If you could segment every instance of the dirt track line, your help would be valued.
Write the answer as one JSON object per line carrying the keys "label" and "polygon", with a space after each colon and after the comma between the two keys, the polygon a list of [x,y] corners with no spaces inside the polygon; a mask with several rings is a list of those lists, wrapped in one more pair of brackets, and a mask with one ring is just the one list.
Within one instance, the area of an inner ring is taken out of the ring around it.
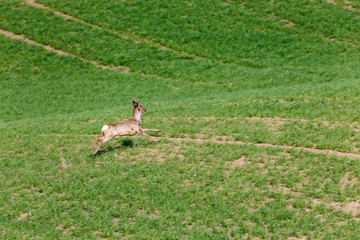
{"label": "dirt track line", "polygon": [[100,26],[95,24],[89,23],[83,20],[64,13],[51,8],[42,4],[38,3],[34,0],[25,0],[23,1],[32,6],[50,11],[57,15],[62,17],[66,19],[76,21],[99,30],[106,31],[116,35],[120,36],[125,39],[129,39],[135,42],[136,43],[145,43],[147,44],[165,51],[169,51],[183,56],[192,57],[196,59],[205,60],[205,58],[200,56],[199,56],[183,51],[176,50],[172,48],[156,43],[148,39],[132,36],[113,30],[103,28]]}
{"label": "dirt track line", "polygon": [[121,69],[125,73],[129,72],[131,70],[127,67],[123,66],[109,66],[103,65],[95,61],[86,59],[70,53],[60,50],[54,48],[48,45],[43,44],[27,38],[22,35],[20,35],[1,29],[0,30],[0,34],[1,34],[12,39],[15,39],[23,41],[31,45],[38,46],[43,48],[49,51],[54,52],[60,55],[65,56],[71,56],[76,58],[80,58],[83,62],[90,63],[102,69],[106,69],[117,70]]}
{"label": "dirt track line", "polygon": [[[20,35],[10,32],[6,30],[0,29],[0,34],[1,34],[9,38],[23,41],[31,45],[41,47],[51,52],[54,52],[62,56],[69,56],[80,59],[81,60],[86,63],[89,63],[97,67],[106,70],[104,69],[113,70],[121,70],[123,74],[128,74],[132,71],[129,67],[125,66],[118,66],[104,65],[92,60],[87,59],[61,50],[56,49],[48,45],[43,44],[27,38],[22,35]],[[154,74],[146,74],[139,71],[135,71],[132,73],[137,73],[142,75],[144,77],[153,77],[162,80],[172,80],[171,78],[167,78]]]}
{"label": "dirt track line", "polygon": [[32,45],[38,46],[44,48],[49,51],[54,52],[60,55],[65,56],[72,56],[72,55],[63,51],[59,50],[56,49],[50,46],[44,45],[34,41],[27,38],[22,35],[18,35],[14,33],[1,29],[0,30],[0,34],[1,34],[9,38],[14,39],[20,40]]}
{"label": "dirt track line", "polygon": [[173,120],[180,119],[187,120],[198,119],[209,120],[207,121],[214,120],[249,120],[268,121],[278,121],[282,122],[289,121],[293,122],[297,121],[304,122],[309,122],[312,120],[306,119],[289,118],[273,117],[221,117],[211,116],[201,117],[191,116],[189,117],[163,117],[160,119],[167,120]]}
{"label": "dirt track line", "polygon": [[80,134],[64,133],[44,133],[40,134],[37,135],[41,136],[60,136],[58,137],[67,136],[82,136],[97,137],[101,135],[99,134]]}
{"label": "dirt track line", "polygon": [[266,147],[288,150],[306,151],[318,154],[329,154],[334,155],[340,157],[347,157],[351,159],[353,159],[360,158],[360,154],[350,153],[341,152],[333,150],[326,150],[316,149],[304,147],[299,147],[284,145],[279,145],[264,143],[250,143],[239,141],[226,141],[216,140],[200,139],[178,138],[165,138],[161,137],[157,139],[161,139],[165,140],[165,139],[176,142],[188,142],[205,143],[228,144],[245,145],[249,146],[262,147],[268,148]]}
{"label": "dirt track line", "polygon": [[[175,142],[187,142],[204,143],[227,144],[244,145],[249,146],[262,147],[269,148],[267,147],[279,149],[290,150],[304,151],[319,154],[323,154],[328,155],[328,154],[337,156],[338,157],[346,157],[350,159],[360,159],[360,154],[341,152],[335,150],[323,149],[325,150],[303,147],[298,147],[286,145],[278,145],[266,143],[258,143],[238,141],[227,141],[223,140],[205,139],[178,138],[162,137],[153,137],[159,140],[167,140]],[[47,134],[38,134],[41,136],[73,136],[71,135],[94,137],[100,135],[90,134],[76,134],[66,133],[62,134],[52,133]],[[143,138],[140,136],[133,136],[136,138]]]}

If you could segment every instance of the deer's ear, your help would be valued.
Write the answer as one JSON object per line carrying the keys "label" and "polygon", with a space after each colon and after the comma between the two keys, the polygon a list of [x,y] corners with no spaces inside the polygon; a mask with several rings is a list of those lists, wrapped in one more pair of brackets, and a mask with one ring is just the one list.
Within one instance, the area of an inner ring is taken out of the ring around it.
{"label": "deer's ear", "polygon": [[134,106],[139,104],[139,101],[133,98],[132,99],[132,103]]}

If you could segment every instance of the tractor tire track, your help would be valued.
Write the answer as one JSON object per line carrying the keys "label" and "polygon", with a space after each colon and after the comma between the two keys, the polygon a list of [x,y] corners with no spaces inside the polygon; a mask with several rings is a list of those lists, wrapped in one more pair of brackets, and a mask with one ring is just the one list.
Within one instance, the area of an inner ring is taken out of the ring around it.
{"label": "tractor tire track", "polygon": [[129,39],[135,42],[136,43],[145,43],[153,47],[155,47],[164,51],[169,51],[182,56],[191,57],[195,59],[202,60],[207,60],[203,57],[199,56],[183,51],[181,51],[159,44],[154,42],[148,39],[128,35],[114,30],[106,29],[100,26],[95,24],[89,23],[83,20],[64,13],[51,8],[42,4],[38,3],[34,0],[24,0],[28,5],[50,11],[57,15],[69,20],[75,21],[99,30],[106,31],[113,34],[121,37],[125,39]]}
{"label": "tractor tire track", "polygon": [[[30,39],[25,37],[26,36],[16,34],[8,31],[6,30],[0,29],[0,34],[1,34],[9,38],[23,41],[31,45],[41,47],[51,52],[57,53],[58,54],[62,56],[70,56],[75,58],[79,58],[79,56],[66,52],[65,51],[56,49],[48,45],[42,44]],[[130,71],[131,70],[127,67],[123,66],[111,66],[103,65],[95,61],[86,59],[80,57],[81,60],[86,63],[90,63],[99,68],[104,69],[119,70],[119,69],[126,73]]]}
{"label": "tractor tire track", "polygon": [[[22,0],[26,3],[31,6],[45,10],[49,11],[68,20],[79,22],[83,24],[91,27],[95,29],[107,32],[123,38],[124,39],[129,39],[137,43],[144,43],[152,47],[154,47],[164,51],[168,51],[181,56],[190,57],[196,60],[217,62],[217,64],[222,65],[227,65],[244,66],[248,67],[248,64],[235,63],[235,62],[230,63],[226,61],[219,59],[218,60],[210,59],[207,57],[194,54],[185,51],[177,50],[173,48],[159,44],[149,39],[143,38],[136,36],[123,33],[113,30],[104,28],[100,25],[93,24],[65,13],[59,11],[45,5],[38,3],[34,0]],[[288,20],[280,20],[288,26],[292,26],[295,24]],[[174,80],[168,77],[167,78],[155,75],[146,74],[146,76],[162,78],[168,80]],[[342,42],[354,46],[356,44],[345,41]],[[335,41],[334,39],[324,38],[327,40],[331,40]],[[128,69],[125,73],[129,72]],[[343,41],[337,40],[335,40],[341,42]]]}
{"label": "tractor tire track", "polygon": [[25,37],[26,36],[16,34],[12,32],[2,29],[0,29],[0,34],[4,35],[6,37],[13,39],[19,40],[27,43],[31,45],[41,47],[48,51],[56,53],[59,55],[64,56],[70,56],[79,59],[85,63],[89,63],[93,65],[98,68],[106,70],[121,70],[123,74],[137,73],[140,74],[144,77],[151,77],[156,78],[160,80],[174,80],[171,78],[166,78],[158,75],[152,74],[146,74],[140,71],[132,71],[129,67],[125,66],[120,66],[104,65],[96,61],[87,59],[71,53],[63,51],[64,50],[55,49],[54,47],[40,43]]}

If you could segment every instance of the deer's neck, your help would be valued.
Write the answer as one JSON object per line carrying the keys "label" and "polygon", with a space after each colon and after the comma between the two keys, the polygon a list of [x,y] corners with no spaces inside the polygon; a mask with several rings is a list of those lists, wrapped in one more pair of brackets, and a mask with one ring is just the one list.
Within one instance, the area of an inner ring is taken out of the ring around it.
{"label": "deer's neck", "polygon": [[135,108],[133,112],[133,117],[132,118],[136,120],[140,125],[141,122],[141,112],[140,111],[136,111]]}

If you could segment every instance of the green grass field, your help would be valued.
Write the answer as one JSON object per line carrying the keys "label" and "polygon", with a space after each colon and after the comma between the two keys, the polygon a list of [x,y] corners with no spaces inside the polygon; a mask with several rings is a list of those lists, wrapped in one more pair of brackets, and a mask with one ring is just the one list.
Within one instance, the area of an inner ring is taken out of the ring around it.
{"label": "green grass field", "polygon": [[[356,1],[297,0],[221,1],[182,0],[178,1],[64,0],[0,0],[0,239],[299,239],[360,239],[360,3]],[[162,130],[150,134],[161,141],[153,142],[139,135],[113,139],[102,146],[102,150],[93,158],[88,150],[103,125],[131,117],[132,112],[131,97],[138,98],[147,110],[142,117],[142,127]]]}

